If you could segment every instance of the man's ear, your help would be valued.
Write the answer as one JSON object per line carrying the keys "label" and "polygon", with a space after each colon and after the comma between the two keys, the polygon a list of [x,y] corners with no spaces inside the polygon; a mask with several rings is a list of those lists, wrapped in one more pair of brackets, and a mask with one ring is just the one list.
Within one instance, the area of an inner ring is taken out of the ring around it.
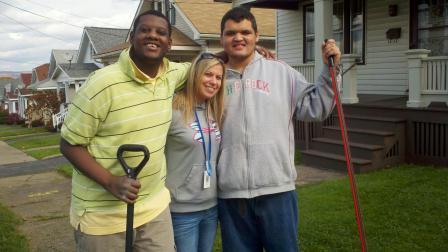
{"label": "man's ear", "polygon": [[170,36],[168,43],[168,51],[170,51],[172,46],[172,39]]}
{"label": "man's ear", "polygon": [[259,33],[257,32],[255,33],[256,39],[256,43],[260,42],[259,41]]}

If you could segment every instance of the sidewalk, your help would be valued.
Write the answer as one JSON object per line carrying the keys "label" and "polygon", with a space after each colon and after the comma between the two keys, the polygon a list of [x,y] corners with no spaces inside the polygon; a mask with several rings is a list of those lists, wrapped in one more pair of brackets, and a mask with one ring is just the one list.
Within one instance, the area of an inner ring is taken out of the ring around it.
{"label": "sidewalk", "polygon": [[12,147],[2,141],[0,141],[0,165],[10,164],[17,163],[27,162],[37,160],[32,157],[29,156],[23,152]]}

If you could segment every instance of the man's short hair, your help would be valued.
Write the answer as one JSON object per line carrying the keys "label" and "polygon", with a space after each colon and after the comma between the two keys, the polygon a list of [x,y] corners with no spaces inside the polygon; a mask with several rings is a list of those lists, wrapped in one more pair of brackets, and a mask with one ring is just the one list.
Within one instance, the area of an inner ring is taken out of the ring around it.
{"label": "man's short hair", "polygon": [[135,20],[133,26],[133,32],[135,33],[139,22],[141,17],[147,15],[151,15],[156,16],[162,18],[166,21],[168,26],[169,36],[171,36],[171,32],[172,30],[171,25],[168,18],[162,13],[156,10],[148,10],[138,15]]}
{"label": "man's short hair", "polygon": [[253,14],[247,8],[243,7],[236,7],[231,9],[222,17],[221,24],[221,34],[222,36],[224,30],[225,24],[228,20],[232,20],[238,23],[245,19],[249,20],[250,21],[255,32],[256,34],[257,30],[257,26],[255,18]]}

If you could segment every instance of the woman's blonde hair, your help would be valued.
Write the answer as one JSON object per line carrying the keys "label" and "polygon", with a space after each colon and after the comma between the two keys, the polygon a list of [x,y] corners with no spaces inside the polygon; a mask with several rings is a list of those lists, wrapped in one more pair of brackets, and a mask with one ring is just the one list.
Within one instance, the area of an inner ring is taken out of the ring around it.
{"label": "woman's blonde hair", "polygon": [[224,95],[225,73],[225,67],[223,62],[215,56],[209,53],[204,53],[196,57],[191,66],[187,82],[184,88],[175,95],[173,102],[173,108],[181,111],[184,122],[186,123],[193,118],[194,110],[198,102],[196,97],[199,91],[199,86],[202,85],[202,78],[207,70],[216,65],[221,65],[223,70],[223,74],[220,87],[217,93],[206,102],[206,112],[208,117],[212,116],[219,127],[221,126],[224,107]]}

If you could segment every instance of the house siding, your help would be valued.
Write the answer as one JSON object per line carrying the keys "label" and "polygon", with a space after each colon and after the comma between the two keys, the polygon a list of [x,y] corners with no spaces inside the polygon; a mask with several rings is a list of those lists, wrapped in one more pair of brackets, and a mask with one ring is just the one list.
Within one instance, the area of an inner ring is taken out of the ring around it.
{"label": "house siding", "polygon": [[[374,94],[403,95],[407,94],[408,84],[408,75],[407,58],[405,53],[409,48],[409,1],[403,0],[398,0],[393,2],[399,6],[398,16],[392,17],[388,16],[388,6],[391,1],[385,0],[379,1],[366,1],[366,42],[365,65],[357,65],[358,75],[358,92],[361,94]],[[386,31],[391,28],[401,28],[401,37],[397,41],[389,42],[386,37]]]}
{"label": "house siding", "polygon": [[277,11],[277,54],[279,59],[285,62],[290,65],[297,65],[303,63],[303,42],[302,7],[298,11],[280,10]]}
{"label": "house siding", "polygon": [[[388,6],[391,0],[381,0],[377,1],[366,1],[366,11],[365,64],[357,65],[358,81],[358,94],[367,94],[407,95],[408,87],[408,67],[407,58],[405,53],[409,48],[409,2],[406,0],[395,0],[393,3],[398,5],[398,15],[394,17],[388,16]],[[277,13],[277,52],[278,58],[291,65],[303,64],[303,4],[300,4],[298,11],[291,11],[279,10]],[[397,41],[389,42],[386,37],[386,31],[391,28],[401,28],[401,37]]]}
{"label": "house siding", "polygon": [[179,7],[175,7],[176,11],[175,27],[184,34],[190,38],[190,39],[195,40],[194,36],[194,32],[187,21],[185,16],[180,10],[179,12]]}

